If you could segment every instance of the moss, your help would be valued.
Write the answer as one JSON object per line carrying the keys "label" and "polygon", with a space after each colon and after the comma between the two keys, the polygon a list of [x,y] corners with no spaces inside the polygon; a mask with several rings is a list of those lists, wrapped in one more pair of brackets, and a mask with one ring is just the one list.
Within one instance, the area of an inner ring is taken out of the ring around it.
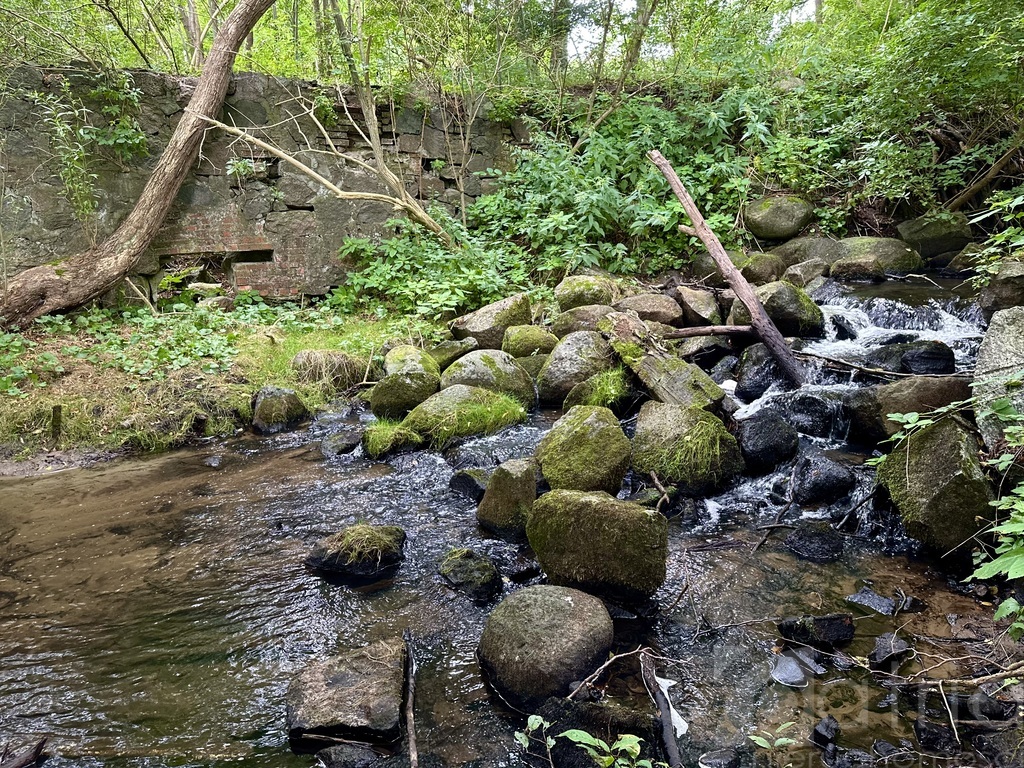
{"label": "moss", "polygon": [[624,367],[618,367],[596,374],[572,389],[564,402],[563,407],[566,411],[577,405],[598,406],[609,408],[627,398],[631,392],[630,379]]}
{"label": "moss", "polygon": [[440,378],[440,368],[438,362],[427,352],[412,345],[400,345],[393,348],[386,354],[384,362],[385,369],[388,374],[409,373],[426,373]]}
{"label": "moss", "polygon": [[543,328],[532,326],[512,326],[506,329],[501,350],[515,357],[524,357],[536,354],[549,354],[558,342],[558,337]]}
{"label": "moss", "polygon": [[588,491],[601,490],[617,494],[630,462],[630,444],[613,413],[605,407],[576,406],[563,416],[540,442],[536,454],[542,473],[552,487]]}
{"label": "moss", "polygon": [[[402,423],[402,427],[421,436],[435,447],[444,447],[454,438],[480,434],[490,434],[510,425],[522,422],[526,417],[526,412],[522,405],[510,396],[478,388],[461,387],[465,390],[475,390],[469,396],[452,403],[450,407],[427,407],[432,398],[413,410]],[[455,385],[444,390],[433,397],[439,397],[463,385]]]}
{"label": "moss", "polygon": [[418,446],[423,442],[423,438],[414,431],[405,427],[399,422],[386,419],[378,419],[367,428],[363,436],[363,447],[366,454],[372,458],[379,458],[387,454],[402,448],[413,448]]}
{"label": "moss", "polygon": [[400,552],[406,537],[404,530],[397,526],[378,526],[365,523],[358,523],[337,534],[337,547],[345,554],[347,563],[379,563],[386,557],[392,557]]}

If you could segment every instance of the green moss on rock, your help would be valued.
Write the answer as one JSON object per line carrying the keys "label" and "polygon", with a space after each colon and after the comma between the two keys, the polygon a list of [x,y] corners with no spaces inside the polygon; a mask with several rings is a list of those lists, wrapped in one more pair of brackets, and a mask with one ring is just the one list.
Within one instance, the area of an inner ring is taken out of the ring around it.
{"label": "green moss on rock", "polygon": [[419,434],[402,426],[400,422],[386,419],[378,419],[369,425],[365,431],[362,438],[363,449],[367,456],[375,459],[404,448],[416,448],[424,441]]}
{"label": "green moss on rock", "polygon": [[[820,337],[824,331],[824,316],[821,310],[804,290],[784,281],[776,281],[756,288],[755,293],[770,318],[784,336]],[[730,324],[747,325],[751,320],[749,312],[743,302],[735,301],[729,317]]]}
{"label": "green moss on rock", "polygon": [[630,443],[613,413],[607,408],[591,406],[576,406],[556,422],[538,446],[536,454],[543,475],[552,488],[583,490],[603,490],[617,494],[629,465],[630,457]]}
{"label": "green moss on rock", "polygon": [[563,410],[567,411],[578,405],[603,407],[610,408],[628,398],[632,391],[629,375],[623,367],[619,366],[597,374],[577,385],[569,392],[563,404]]}
{"label": "green moss on rock", "polygon": [[371,410],[376,417],[387,419],[400,419],[439,390],[440,378],[432,373],[419,372],[387,374],[374,386],[370,393]]}
{"label": "green moss on rock", "polygon": [[525,420],[526,412],[522,405],[511,397],[482,388],[456,384],[438,392],[413,409],[402,422],[403,427],[419,435],[436,447],[442,447],[457,438],[490,433]]}
{"label": "green moss on rock", "polygon": [[513,326],[506,329],[502,344],[502,351],[516,358],[550,353],[558,343],[558,337],[543,328],[535,326],[524,325],[522,326]]}
{"label": "green moss on rock", "polygon": [[500,536],[521,540],[525,538],[525,527],[537,490],[537,465],[533,459],[515,459],[504,462],[496,468],[489,481],[486,490],[477,510],[477,520],[481,527]]}
{"label": "green moss on rock", "polygon": [[611,305],[618,299],[621,293],[619,286],[614,280],[603,276],[583,275],[568,276],[555,288],[554,292],[560,311],[564,312],[574,308],[586,305]]}
{"label": "green moss on rock", "polygon": [[440,369],[436,360],[427,352],[417,347],[410,345],[401,345],[391,349],[385,356],[384,365],[386,375],[409,373],[424,373],[439,377]]}

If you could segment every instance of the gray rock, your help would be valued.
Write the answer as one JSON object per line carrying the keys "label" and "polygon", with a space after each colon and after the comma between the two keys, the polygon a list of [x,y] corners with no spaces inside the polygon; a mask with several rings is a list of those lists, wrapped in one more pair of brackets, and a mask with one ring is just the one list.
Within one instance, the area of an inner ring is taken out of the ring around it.
{"label": "gray rock", "polygon": [[822,564],[834,562],[841,557],[844,547],[844,538],[827,524],[813,524],[798,528],[787,535],[784,541],[786,547],[801,560]]}
{"label": "gray rock", "polygon": [[524,540],[527,519],[537,494],[537,463],[532,459],[514,459],[502,463],[494,472],[477,509],[477,519],[480,526],[493,533],[518,540]]}
{"label": "gray rock", "polygon": [[515,358],[525,357],[550,353],[558,343],[559,337],[541,327],[524,325],[525,326],[513,326],[506,329],[502,344],[502,350]]}
{"label": "gray rock", "polygon": [[793,481],[793,499],[800,505],[828,504],[848,495],[856,485],[855,475],[848,467],[821,455],[807,456],[797,464]]}
{"label": "gray rock", "polygon": [[537,385],[541,404],[560,406],[573,387],[596,374],[614,367],[613,351],[606,340],[598,333],[590,331],[580,331],[567,334],[554,349],[538,375]]}
{"label": "gray rock", "polygon": [[315,756],[323,768],[367,768],[380,759],[380,755],[368,748],[352,744],[339,744],[318,751]]}
{"label": "gray rock", "polygon": [[630,462],[630,442],[623,432],[617,418],[609,409],[597,406],[577,406],[572,408],[555,423],[539,444],[536,455],[542,474],[552,488],[592,491],[604,490],[614,494],[619,491]]}
{"label": "gray rock", "polygon": [[462,469],[455,472],[449,482],[450,489],[467,497],[479,504],[483,499],[493,474],[491,469],[479,467]]}
{"label": "gray rock", "polygon": [[417,347],[410,345],[399,345],[387,352],[384,361],[384,370],[386,375],[415,374],[429,374],[435,377],[440,376],[439,366],[435,359],[427,352]]}
{"label": "gray rock", "polygon": [[971,397],[971,391],[968,380],[960,377],[935,377],[913,376],[888,384],[860,388],[851,391],[844,402],[850,417],[849,441],[870,446],[885,440],[900,430],[901,425],[887,419],[888,414],[894,413],[927,412]]}
{"label": "gray rock", "polygon": [[567,276],[554,290],[556,301],[561,312],[587,305],[612,305],[621,296],[621,290],[615,281],[607,277],[588,275]]}
{"label": "gray rock", "polygon": [[580,588],[590,593],[626,600],[643,599],[653,594],[664,581],[666,573],[667,545],[667,519],[659,513],[632,502],[621,501],[603,492],[592,493],[566,490],[554,490],[542,496],[535,502],[527,524],[528,539],[544,572],[552,583]]}
{"label": "gray rock", "polygon": [[277,387],[268,386],[262,388],[256,393],[253,403],[253,428],[264,434],[276,433],[292,428],[309,416],[308,410],[293,390]]}
{"label": "gray rock", "polygon": [[1014,307],[996,312],[992,317],[979,350],[973,380],[973,391],[976,398],[975,413],[984,444],[991,451],[995,450],[1004,433],[1004,425],[995,414],[990,412],[993,405],[1002,398],[1008,398],[1016,412],[1024,414],[1024,389],[1018,385],[1020,371],[1024,369],[1024,335],[1021,331],[1024,326],[1024,307]]}
{"label": "gray rock", "polygon": [[678,286],[676,290],[677,300],[683,311],[685,322],[690,326],[718,325],[722,323],[722,315],[717,301],[711,292],[689,288],[685,286]]}
{"label": "gray rock", "polygon": [[779,280],[788,267],[781,257],[773,253],[753,253],[741,270],[743,277],[753,285],[760,285]]}
{"label": "gray rock", "polygon": [[940,341],[919,340],[911,342],[884,345],[869,352],[863,360],[868,367],[878,368],[889,371],[907,373],[918,375],[943,375],[955,373],[956,369],[955,355],[952,349]]}
{"label": "gray rock", "polygon": [[288,735],[293,747],[301,752],[308,736],[321,735],[361,741],[389,742],[399,736],[404,683],[405,647],[401,639],[382,641],[311,664],[290,684],[285,698]]}
{"label": "gray rock", "polygon": [[847,254],[838,241],[830,238],[817,236],[808,236],[793,239],[774,248],[770,252],[782,258],[787,267],[814,260],[820,260],[828,266]]}
{"label": "gray rock", "polygon": [[361,444],[365,428],[360,426],[354,426],[341,429],[324,437],[321,442],[321,453],[326,458],[331,458],[341,455],[350,453]]}
{"label": "gray rock", "polygon": [[763,197],[748,203],[743,210],[744,223],[749,231],[756,237],[767,240],[784,240],[794,237],[812,221],[815,209],[806,201],[794,196]]}
{"label": "gray rock", "polygon": [[971,242],[970,225],[967,216],[959,212],[952,213],[944,211],[930,213],[918,218],[903,222],[896,226],[901,238],[912,248],[919,252],[922,257],[926,259],[945,253],[959,251]]}
{"label": "gray rock", "polygon": [[[723,288],[729,286],[710,253],[706,251],[702,251],[692,256],[689,270],[693,278],[712,288]],[[740,250],[729,250],[725,253],[736,268],[741,269],[748,260],[748,256]]]}
{"label": "gray rock", "polygon": [[827,274],[830,268],[828,264],[820,259],[811,259],[788,267],[782,275],[781,279],[799,287],[803,288],[816,278],[820,277]]}
{"label": "gray rock", "polygon": [[786,618],[777,625],[780,635],[787,641],[800,646],[807,646],[829,650],[850,642],[856,633],[852,614],[829,614],[821,616],[808,616]]}
{"label": "gray rock", "polygon": [[892,598],[885,597],[880,595],[870,588],[865,586],[861,588],[858,592],[845,598],[846,602],[865,607],[882,615],[891,616],[895,614],[897,606],[896,601]]}
{"label": "gray rock", "polygon": [[562,312],[554,318],[551,331],[559,338],[563,338],[571,333],[579,331],[597,331],[598,322],[606,315],[615,311],[611,305],[584,305]]}
{"label": "gray rock", "polygon": [[538,354],[525,357],[514,358],[519,366],[527,372],[535,383],[541,371],[549,358],[549,354]]}
{"label": "gray rock", "polygon": [[[777,281],[756,288],[755,293],[769,317],[784,336],[821,337],[824,331],[824,316],[821,310],[804,290],[787,282]],[[743,303],[738,301],[733,306],[728,322],[735,325],[750,325],[750,315]]]}
{"label": "gray rock", "polygon": [[1024,262],[1018,261],[1004,261],[1000,266],[997,274],[990,278],[988,283],[979,294],[978,301],[986,317],[990,319],[995,312],[1024,305]]}
{"label": "gray rock", "polygon": [[457,548],[449,551],[439,565],[438,572],[449,585],[478,602],[485,602],[497,596],[502,591],[502,580],[492,559],[467,548]]}
{"label": "gray rock", "polygon": [[924,267],[924,262],[919,253],[902,241],[889,238],[863,237],[841,239],[840,243],[846,254],[831,265],[830,276],[836,279],[881,279],[888,273],[902,274],[919,270]]}
{"label": "gray rock", "polygon": [[636,313],[641,320],[672,325],[679,324],[683,317],[683,310],[675,300],[662,294],[654,294],[648,293],[628,297],[620,300],[613,305],[617,311],[631,311]]}
{"label": "gray rock", "polygon": [[908,642],[891,632],[877,636],[874,649],[868,654],[868,662],[871,669],[878,670],[894,670],[907,658],[914,653]]}
{"label": "gray rock", "polygon": [[379,419],[398,420],[402,418],[437,392],[440,385],[440,378],[432,373],[414,372],[385,375],[370,391],[370,404],[372,413]]}
{"label": "gray rock", "polygon": [[529,298],[524,294],[518,294],[486,306],[476,311],[458,318],[451,323],[451,330],[456,339],[475,338],[482,349],[500,349],[506,329],[511,326],[520,325],[529,325],[532,319],[532,314]]}
{"label": "gray rock", "polygon": [[562,587],[542,585],[523,588],[504,599],[487,618],[478,651],[482,666],[489,672],[493,684],[514,702],[530,710],[548,697],[566,695],[569,683],[586,678],[596,667],[612,647],[613,629],[611,618],[601,601],[583,592]]}
{"label": "gray rock", "polygon": [[475,338],[470,337],[459,340],[451,340],[442,342],[430,349],[428,353],[438,365],[439,371],[443,372],[450,364],[464,355],[479,348],[479,344]]}
{"label": "gray rock", "polygon": [[440,377],[440,388],[444,389],[457,384],[479,387],[511,396],[527,407],[532,407],[535,401],[534,383],[529,373],[510,355],[500,350],[485,349],[470,352],[452,363]]}

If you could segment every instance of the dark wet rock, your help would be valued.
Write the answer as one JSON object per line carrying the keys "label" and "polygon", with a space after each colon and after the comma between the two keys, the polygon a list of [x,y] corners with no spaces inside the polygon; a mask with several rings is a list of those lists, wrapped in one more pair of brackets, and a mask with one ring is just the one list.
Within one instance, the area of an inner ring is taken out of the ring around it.
{"label": "dark wet rock", "polygon": [[760,198],[745,205],[743,211],[743,220],[746,227],[755,237],[766,240],[784,240],[794,237],[813,220],[814,210],[810,203],[796,196],[787,195]]}
{"label": "dark wet rock", "polygon": [[921,748],[928,751],[946,754],[958,754],[962,749],[952,728],[931,721],[920,714],[914,725],[915,736]]}
{"label": "dark wet rock", "polygon": [[506,329],[511,326],[520,325],[529,325],[532,319],[532,314],[529,298],[524,294],[518,294],[486,306],[471,313],[458,318],[451,323],[452,333],[456,339],[475,338],[482,349],[500,349]]}
{"label": "dark wet rock", "polygon": [[988,285],[979,293],[978,302],[986,316],[989,319],[996,312],[1024,305],[1024,261],[1005,261],[1001,264],[997,273],[990,279]]}
{"label": "dark wet rock", "polygon": [[298,380],[310,384],[321,384],[328,385],[338,390],[345,390],[361,382],[368,368],[367,360],[349,355],[339,350],[303,350],[296,354],[290,364]]}
{"label": "dark wet rock", "polygon": [[436,374],[424,372],[386,374],[370,391],[370,404],[372,413],[380,419],[400,420],[438,391],[440,380]]}
{"label": "dark wet rock", "polygon": [[539,354],[549,354],[558,343],[558,337],[546,329],[535,326],[524,325],[522,326],[513,326],[506,329],[502,344],[502,351],[516,358],[533,356]]}
{"label": "dark wet rock", "polygon": [[829,526],[818,524],[799,528],[790,533],[785,540],[785,546],[800,559],[821,564],[834,562],[840,558],[843,552],[844,540],[842,536]]}
{"label": "dark wet rock", "polygon": [[444,341],[426,351],[438,365],[438,369],[441,373],[453,362],[466,354],[479,348],[479,344],[475,338],[467,337],[463,339]]}
{"label": "dark wet rock", "polygon": [[749,418],[739,423],[738,433],[740,446],[748,471],[752,474],[762,474],[793,457],[797,452],[799,444],[798,433],[790,424],[774,413],[762,409]]}
{"label": "dark wet rock", "polygon": [[830,323],[833,329],[835,339],[840,341],[845,340],[852,340],[856,338],[858,334],[857,330],[849,320],[839,315],[835,315],[830,318]]}
{"label": "dark wet rock", "polygon": [[326,768],[367,768],[380,759],[380,755],[368,748],[353,744],[339,744],[318,751],[315,756],[319,764]]}
{"label": "dark wet rock", "polygon": [[944,553],[956,550],[978,533],[991,517],[992,490],[979,463],[977,439],[971,431],[957,419],[948,416],[916,432],[912,439],[897,446],[878,469],[877,482],[888,491],[899,512],[908,533],[935,550]]}
{"label": "dark wet rock", "polygon": [[828,267],[847,253],[838,241],[827,237],[815,236],[807,236],[792,239],[773,248],[771,252],[783,259],[787,266],[805,264],[811,261],[822,261],[826,266],[826,273]]}
{"label": "dark wet rock", "polygon": [[[817,305],[803,289],[783,281],[775,281],[756,288],[755,293],[769,317],[784,336],[810,337],[815,338],[822,336],[824,329],[824,315]],[[751,321],[749,312],[742,302],[736,301],[733,305],[728,321],[732,325],[749,325]]]}
{"label": "dark wet rock", "polygon": [[825,749],[827,745],[836,743],[840,733],[840,726],[837,720],[831,715],[827,715],[818,722],[813,729],[810,736],[810,740],[813,745],[821,749]]}
{"label": "dark wet rock", "polygon": [[904,751],[885,740],[875,740],[872,745],[872,750],[875,754],[884,759],[890,758],[899,754]]}
{"label": "dark wet rock", "polygon": [[736,376],[735,396],[744,402],[752,402],[763,396],[771,386],[783,383],[783,374],[774,358],[766,346],[762,342],[746,348],[742,354]]}
{"label": "dark wet rock", "polygon": [[405,647],[401,639],[378,641],[367,647],[346,652],[311,664],[289,685],[285,700],[289,739],[295,751],[305,751],[307,737],[317,735],[388,743],[399,735],[404,683]]}
{"label": "dark wet rock", "polygon": [[900,237],[911,247],[919,252],[926,259],[941,254],[962,249],[971,242],[970,225],[967,216],[959,212],[929,212],[923,216],[900,223],[897,227]]}
{"label": "dark wet rock", "polygon": [[534,383],[529,373],[508,353],[492,349],[484,349],[470,352],[452,363],[440,377],[440,388],[444,389],[459,384],[481,388],[511,396],[526,407],[532,407],[535,401]]}
{"label": "dark wet rock", "polygon": [[889,616],[894,615],[897,609],[897,604],[896,600],[880,595],[870,588],[865,586],[860,589],[856,594],[848,596],[844,599],[848,602],[865,607],[882,615]]}
{"label": "dark wet rock", "polygon": [[489,557],[466,548],[457,548],[449,551],[439,565],[438,572],[450,586],[478,602],[485,602],[500,594],[502,587],[502,580],[493,560]]}
{"label": "dark wet rock", "polygon": [[556,316],[552,324],[551,330],[559,338],[563,338],[571,333],[581,331],[596,331],[601,318],[615,311],[611,305],[584,305],[561,313]]}
{"label": "dark wet rock", "polygon": [[599,599],[578,590],[555,586],[542,585],[523,588],[504,599],[487,618],[478,649],[481,665],[490,673],[492,683],[510,700],[531,710],[550,696],[564,696],[570,682],[586,678],[600,663],[612,646],[613,625],[606,609]]}
{"label": "dark wet rock", "polygon": [[732,346],[727,336],[719,335],[698,337],[668,341],[675,355],[685,360],[698,364],[702,369],[707,370],[713,364],[725,357],[736,359],[732,354]]}
{"label": "dark wet rock", "polygon": [[592,275],[576,275],[567,277],[555,287],[554,292],[560,311],[564,312],[579,307],[589,305],[612,305],[621,296],[621,290],[615,281],[607,277]]}
{"label": "dark wet rock", "polygon": [[753,285],[761,285],[781,279],[787,267],[785,261],[778,255],[771,253],[753,253],[741,270],[741,273],[746,280]]}
{"label": "dark wet rock", "polygon": [[740,756],[736,749],[730,748],[724,748],[702,753],[698,759],[698,768],[740,768]]}
{"label": "dark wet rock", "polygon": [[870,446],[882,441],[899,431],[902,426],[886,418],[889,413],[922,413],[942,407],[954,402],[968,399],[971,395],[969,381],[962,377],[930,377],[916,376],[902,379],[893,383],[855,389],[845,399],[846,409],[850,417],[849,440],[853,442]]}
{"label": "dark wet rock", "polygon": [[709,373],[710,378],[716,383],[720,385],[727,380],[733,379],[740,362],[736,356],[728,355],[717,362],[712,368]]}
{"label": "dark wet rock", "polygon": [[553,350],[538,376],[537,385],[541,404],[560,406],[573,387],[596,374],[614,367],[613,353],[610,346],[600,333],[589,331],[580,331],[566,335]]}
{"label": "dark wet rock", "polygon": [[1012,702],[1001,701],[989,695],[983,691],[978,690],[972,693],[967,700],[967,719],[982,720],[1004,720],[1009,718],[1014,709]]}
{"label": "dark wet rock", "polygon": [[308,410],[293,390],[279,387],[265,386],[257,392],[253,401],[253,428],[264,434],[278,433],[294,427],[309,416]]}
{"label": "dark wet rock", "polygon": [[1024,726],[1018,724],[1013,727],[990,733],[981,733],[974,735],[971,741],[975,749],[982,755],[990,761],[990,765],[1006,768],[1020,768],[1024,763],[1024,757],[1021,753],[1021,745],[1024,741]]}
{"label": "dark wet rock", "polygon": [[326,436],[322,439],[320,448],[322,454],[326,459],[350,453],[356,449],[361,443],[365,427],[352,425],[354,426],[341,429]]}
{"label": "dark wet rock", "polygon": [[673,299],[666,295],[647,293],[623,298],[612,305],[619,312],[634,311],[641,320],[664,324],[670,326],[678,324],[683,320],[684,312],[680,305]]}
{"label": "dark wet rock", "polygon": [[542,572],[539,564],[530,556],[525,553],[529,551],[525,546],[523,551],[509,547],[496,547],[492,544],[489,553],[502,575],[517,584],[523,584],[540,576]]}
{"label": "dark wet rock", "polygon": [[517,459],[505,462],[495,469],[477,510],[477,520],[482,527],[500,536],[510,537],[514,539],[525,539],[526,521],[537,495],[537,462],[532,459]]}
{"label": "dark wet rock", "polygon": [[817,437],[828,437],[842,433],[845,425],[845,414],[842,394],[833,391],[802,388],[797,390],[773,395],[765,403],[762,409],[779,416],[786,421],[801,434]]}
{"label": "dark wet rock", "polygon": [[667,520],[663,515],[631,502],[621,501],[605,493],[554,490],[537,499],[527,522],[528,539],[542,567],[552,583],[575,587],[614,598],[631,600],[651,596],[665,580],[667,551]]}
{"label": "dark wet rock", "polygon": [[554,424],[538,445],[536,456],[541,472],[552,488],[588,491],[604,490],[614,494],[618,492],[629,466],[631,450],[630,442],[623,432],[617,418],[609,409],[597,406],[575,406]]}
{"label": "dark wet rock", "polygon": [[381,526],[357,523],[317,542],[306,561],[311,568],[337,577],[354,581],[375,581],[391,575],[404,559],[404,547],[406,535],[403,529],[397,526]]}
{"label": "dark wet rock", "polygon": [[956,368],[955,357],[952,349],[942,342],[938,341],[917,340],[912,342],[895,344],[887,344],[872,350],[866,355],[864,361],[866,366],[896,372],[908,373],[918,375],[943,375],[955,373]]}
{"label": "dark wet rock", "polygon": [[796,503],[802,505],[827,504],[838,500],[849,494],[856,485],[856,477],[850,468],[822,455],[812,455],[804,458],[797,464],[793,481],[793,498]]}
{"label": "dark wet rock", "polygon": [[798,645],[807,645],[827,650],[846,644],[853,639],[855,629],[852,614],[830,614],[822,616],[808,616],[788,618],[778,624],[779,633],[785,640]]}
{"label": "dark wet rock", "polygon": [[735,438],[726,430],[720,419],[702,409],[649,401],[643,405],[637,418],[632,455],[632,463],[635,470],[646,477],[653,471],[663,483],[679,484],[685,493],[697,495],[706,494],[723,487],[744,470],[743,457]]}
{"label": "dark wet rock", "polygon": [[709,291],[690,288],[685,286],[677,286],[676,291],[676,299],[683,311],[684,320],[688,326],[719,325],[722,321],[721,310],[713,293]]}
{"label": "dark wet rock", "polygon": [[456,471],[448,483],[450,489],[467,497],[478,503],[483,499],[493,474],[493,470],[489,468],[475,467]]}
{"label": "dark wet rock", "polygon": [[[413,768],[408,750],[400,750],[387,757],[381,758],[369,768]],[[439,755],[427,752],[418,752],[416,768],[451,768]],[[477,760],[466,764],[461,768],[479,768]]]}
{"label": "dark wet rock", "polygon": [[[581,700],[582,693],[573,700],[551,697],[536,712],[549,724],[548,733],[552,735],[576,728],[604,739],[608,737],[613,739],[619,734],[632,734],[642,738],[641,751],[638,759],[655,761],[663,757],[658,750],[660,738],[659,722],[650,710],[624,706],[608,700],[596,702]],[[595,768],[594,759],[568,739],[557,737],[551,751],[553,764],[559,768]]]}
{"label": "dark wet rock", "polygon": [[810,260],[801,262],[788,267],[782,274],[781,279],[799,287],[803,288],[815,279],[827,274],[829,270],[829,265],[824,261],[820,259],[812,259]]}
{"label": "dark wet rock", "polygon": [[913,650],[907,642],[890,631],[881,635],[876,638],[874,649],[868,654],[868,662],[870,667],[875,670],[893,670],[898,668],[901,663],[913,654]]}

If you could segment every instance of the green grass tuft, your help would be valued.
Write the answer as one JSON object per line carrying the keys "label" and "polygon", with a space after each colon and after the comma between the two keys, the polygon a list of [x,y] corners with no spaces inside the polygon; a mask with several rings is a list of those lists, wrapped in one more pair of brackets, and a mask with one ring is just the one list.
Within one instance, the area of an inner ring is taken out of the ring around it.
{"label": "green grass tuft", "polygon": [[401,422],[384,419],[379,419],[369,425],[363,436],[363,447],[366,454],[372,458],[379,458],[396,450],[407,447],[417,447],[423,442],[423,438],[416,432],[403,426]]}

